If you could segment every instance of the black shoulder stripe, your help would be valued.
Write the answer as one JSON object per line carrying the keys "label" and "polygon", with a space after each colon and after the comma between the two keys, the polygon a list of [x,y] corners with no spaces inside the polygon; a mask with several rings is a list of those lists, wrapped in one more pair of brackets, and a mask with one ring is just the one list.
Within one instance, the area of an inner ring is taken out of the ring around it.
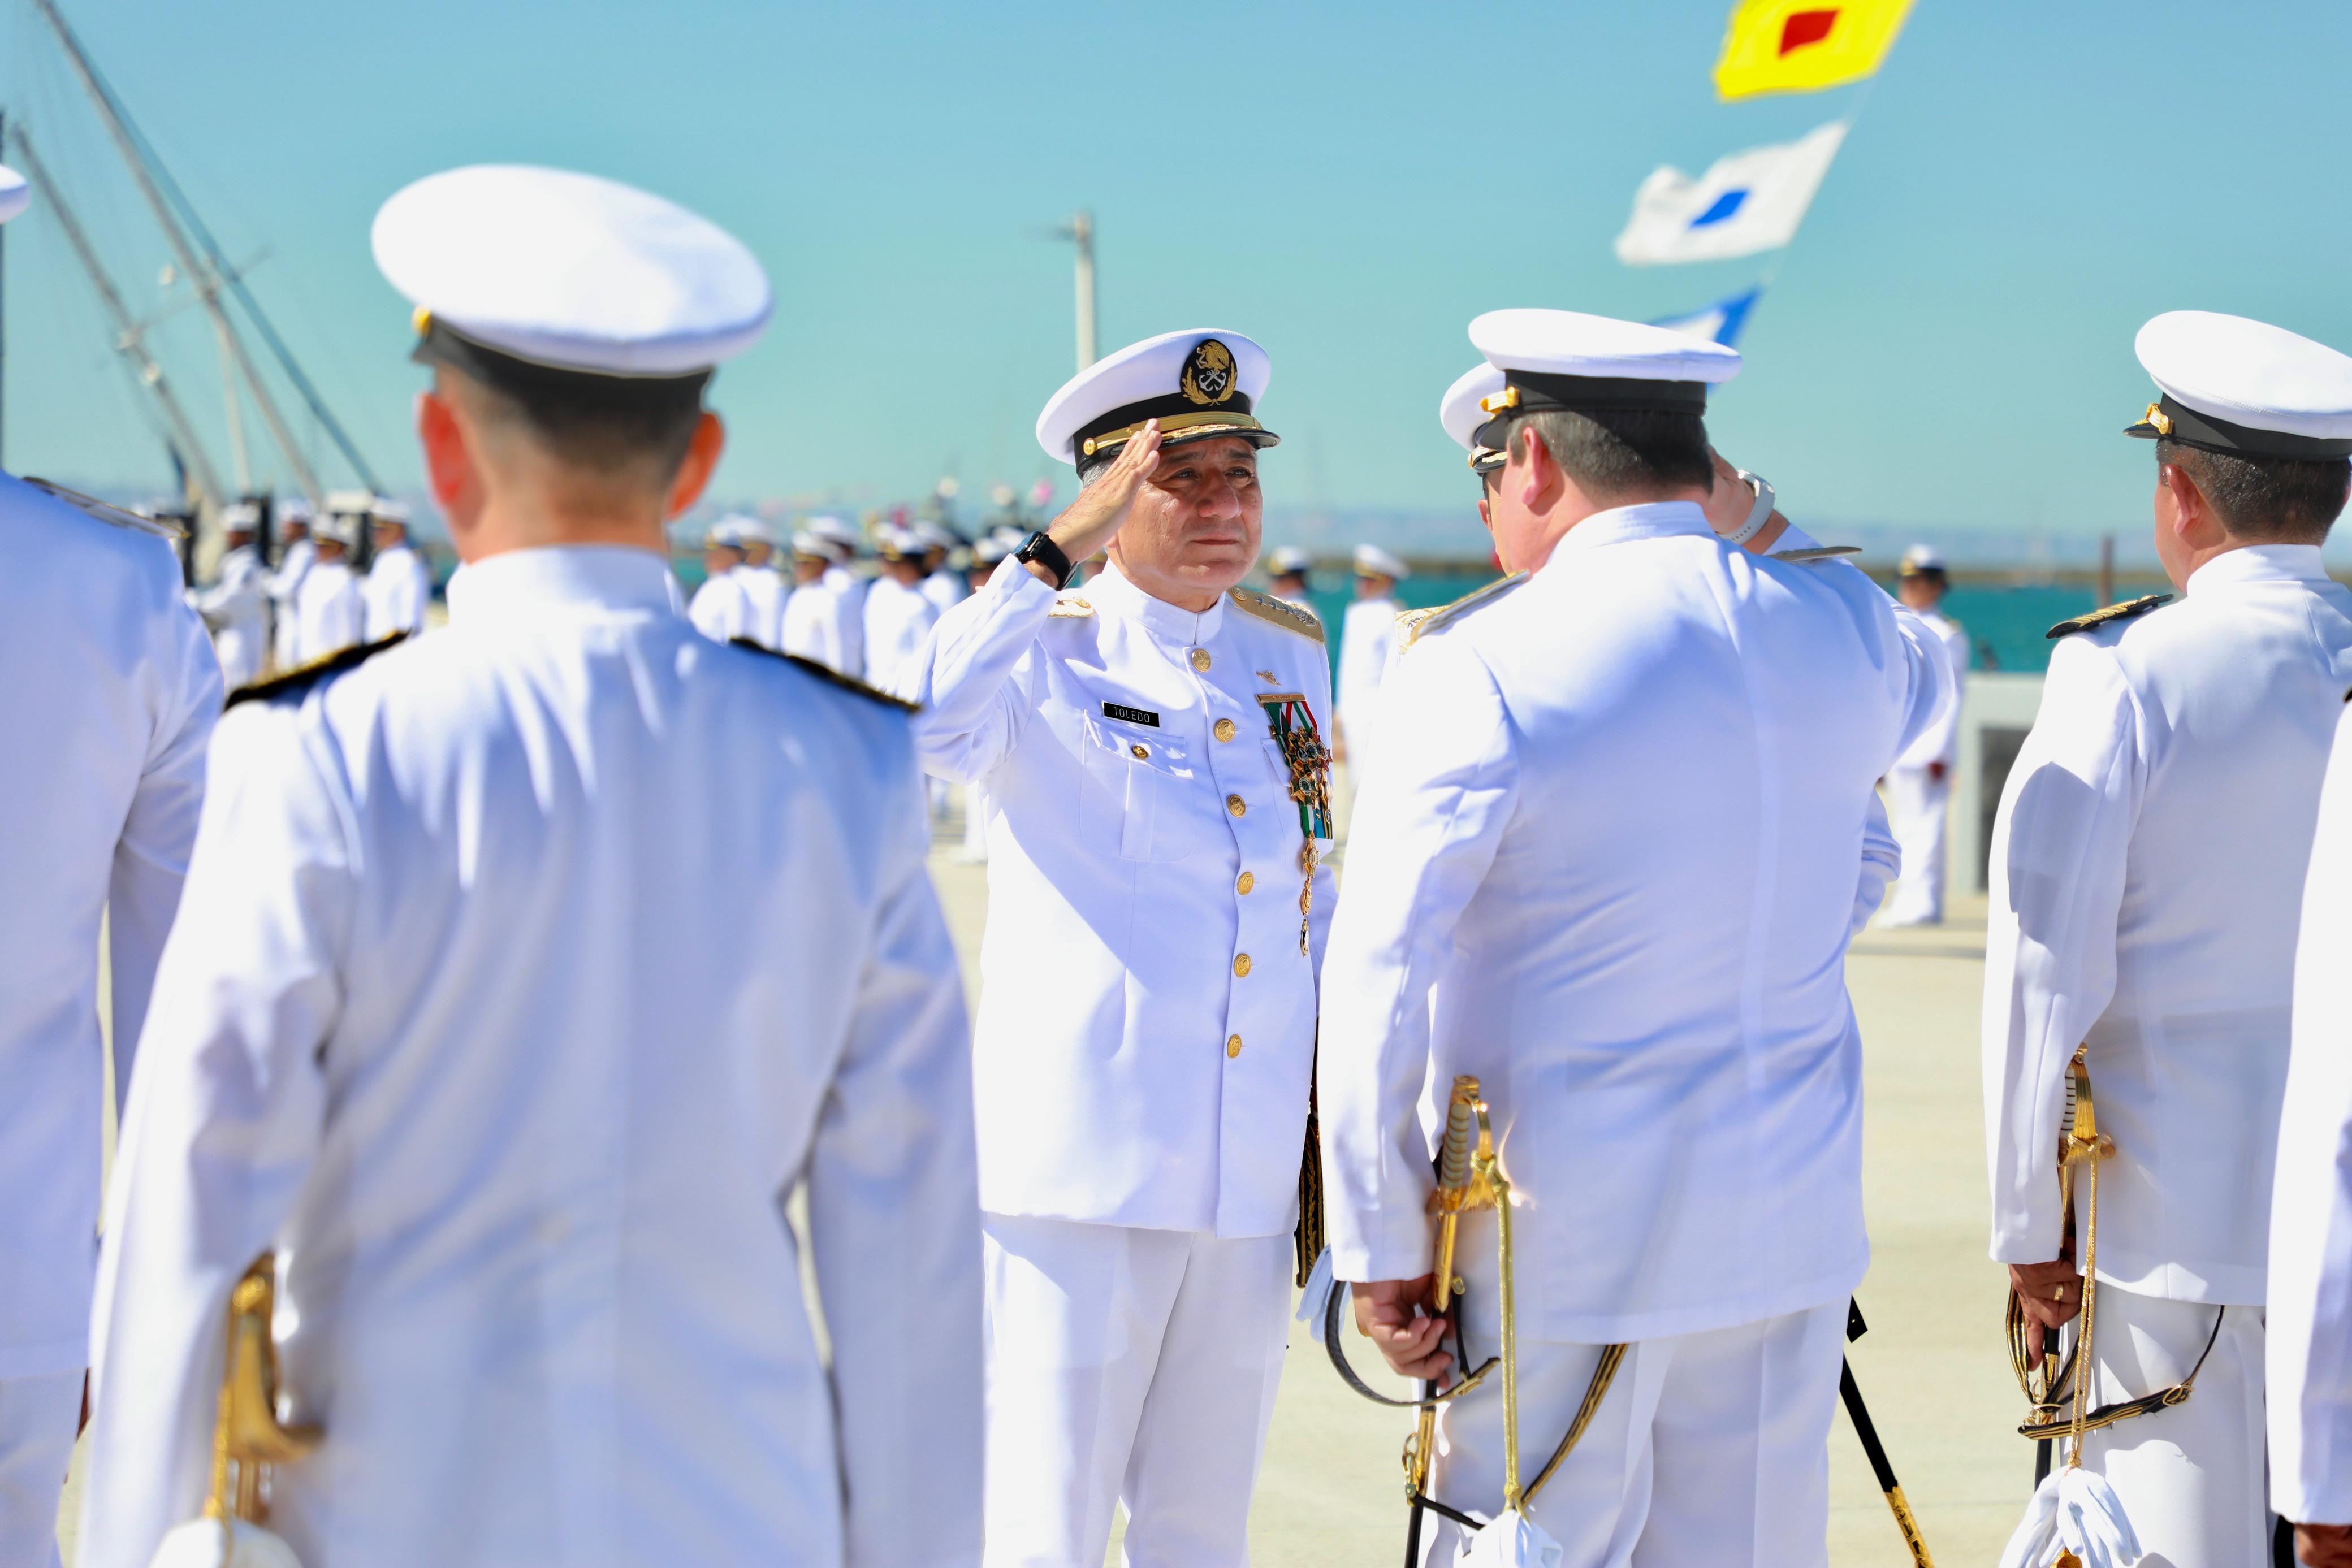
{"label": "black shoulder stripe", "polygon": [[237,689],[227,696],[225,706],[231,707],[248,701],[264,700],[299,694],[324,678],[356,667],[361,664],[406,640],[410,634],[403,630],[373,642],[360,643],[296,666]]}
{"label": "black shoulder stripe", "polygon": [[788,663],[825,682],[879,704],[910,714],[920,711],[919,705],[878,689],[853,677],[848,676],[818,661],[796,654],[777,651],[750,639],[739,636],[730,640],[730,645]]}

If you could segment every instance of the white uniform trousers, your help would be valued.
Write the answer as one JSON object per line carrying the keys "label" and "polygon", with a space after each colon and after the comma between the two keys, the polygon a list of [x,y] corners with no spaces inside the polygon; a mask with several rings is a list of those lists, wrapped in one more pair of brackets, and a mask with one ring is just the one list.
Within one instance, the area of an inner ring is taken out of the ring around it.
{"label": "white uniform trousers", "polygon": [[[1737,1327],[1633,1343],[1584,1436],[1528,1507],[1529,1516],[1561,1543],[1563,1568],[1822,1568],[1827,1562],[1828,1437],[1837,1400],[1848,1302],[1844,1300]],[[1431,1496],[1477,1519],[1501,1511],[1505,1477],[1500,1368],[1486,1385],[1442,1408]],[[1602,1346],[1521,1339],[1518,1351],[1521,1485],[1531,1484],[1570,1426],[1586,1396]],[[1482,1281],[1471,1269],[1473,1320],[1467,1348],[1475,1363],[1497,1353],[1491,1260]],[[1433,1514],[1423,1529],[1426,1568],[1449,1568],[1471,1531]]]}
{"label": "white uniform trousers", "polygon": [[1885,775],[1891,824],[1901,854],[1900,881],[1879,923],[1885,926],[1938,923],[1943,915],[1950,774],[1935,780],[1925,767],[1895,767]]}
{"label": "white uniform trousers", "polygon": [[2096,1291],[2094,1354],[2097,1380],[2093,1406],[2142,1397],[2185,1380],[2214,1332],[2216,1312],[2225,1314],[2188,1402],[2133,1418],[2086,1434],[2083,1463],[2110,1481],[2151,1562],[2175,1568],[2232,1568],[2269,1563],[2271,1521],[2267,1499],[2264,1386],[2265,1336],[2262,1308],[2184,1302],[2139,1294],[2102,1282]]}
{"label": "white uniform trousers", "polygon": [[1131,1568],[1236,1568],[1248,1563],[1247,1518],[1285,1354],[1294,1263],[1290,1236],[1222,1240],[1208,1234],[989,1214],[983,1216],[987,1336],[985,1568],[1101,1568],[1117,1502],[1129,1513],[1123,1560]]}
{"label": "white uniform trousers", "polygon": [[77,1438],[84,1372],[73,1371],[0,1379],[0,1564],[7,1568],[58,1568],[56,1535],[61,1495]]}

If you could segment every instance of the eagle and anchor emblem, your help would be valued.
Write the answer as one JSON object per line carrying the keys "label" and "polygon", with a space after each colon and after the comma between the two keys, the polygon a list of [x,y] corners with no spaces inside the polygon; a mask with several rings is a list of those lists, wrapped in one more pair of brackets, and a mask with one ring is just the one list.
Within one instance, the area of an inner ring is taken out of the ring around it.
{"label": "eagle and anchor emblem", "polygon": [[1234,359],[1228,347],[1214,338],[1201,340],[1187,358],[1180,376],[1180,391],[1191,402],[1204,406],[1222,405],[1233,397],[1236,384]]}

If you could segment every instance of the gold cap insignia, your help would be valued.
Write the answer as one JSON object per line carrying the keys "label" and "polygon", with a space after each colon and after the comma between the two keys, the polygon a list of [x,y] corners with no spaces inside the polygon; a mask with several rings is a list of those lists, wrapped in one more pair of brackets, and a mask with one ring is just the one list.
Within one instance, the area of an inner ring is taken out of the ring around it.
{"label": "gold cap insignia", "polygon": [[1232,351],[1217,339],[1205,339],[1197,343],[1186,360],[1180,376],[1179,389],[1184,397],[1195,404],[1212,406],[1228,402],[1237,389],[1236,370]]}
{"label": "gold cap insignia", "polygon": [[2160,436],[2171,436],[2173,421],[2162,412],[2159,402],[2150,402],[2147,407],[2142,422],[2153,427]]}

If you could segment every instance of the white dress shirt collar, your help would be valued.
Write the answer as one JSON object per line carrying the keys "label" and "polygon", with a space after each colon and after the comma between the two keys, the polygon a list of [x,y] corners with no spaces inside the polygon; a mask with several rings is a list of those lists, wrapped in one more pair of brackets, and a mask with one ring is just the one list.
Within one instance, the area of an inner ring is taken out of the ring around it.
{"label": "white dress shirt collar", "polygon": [[452,623],[473,620],[490,621],[561,607],[583,608],[666,615],[677,614],[666,562],[653,551],[625,546],[571,545],[510,550],[468,565],[453,577],[446,591]]}
{"label": "white dress shirt collar", "polygon": [[1715,537],[1704,512],[1696,502],[1677,501],[1638,504],[1594,513],[1570,528],[1555,547],[1554,557],[1564,549],[1590,549],[1629,540],[1691,535]]}
{"label": "white dress shirt collar", "polygon": [[2201,588],[2260,581],[2290,581],[2326,582],[2328,579],[2317,545],[2270,544],[2236,548],[2213,557],[2191,573],[2184,591],[2190,594]]}
{"label": "white dress shirt collar", "polygon": [[1125,579],[1115,566],[1107,565],[1103,572],[1086,582],[1083,592],[1097,610],[1120,613],[1139,622],[1153,637],[1169,643],[1185,647],[1198,646],[1214,637],[1222,624],[1227,601],[1222,593],[1207,612],[1196,613],[1151,596]]}

